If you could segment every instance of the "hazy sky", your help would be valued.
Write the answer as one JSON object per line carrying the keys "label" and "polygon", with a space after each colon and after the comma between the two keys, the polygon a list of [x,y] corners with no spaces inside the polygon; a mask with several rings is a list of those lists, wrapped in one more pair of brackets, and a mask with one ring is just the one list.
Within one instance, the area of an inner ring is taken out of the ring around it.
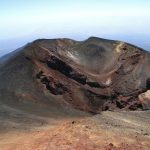
{"label": "hazy sky", "polygon": [[[137,39],[137,42],[141,40],[147,44],[149,44],[148,38],[150,37],[150,0],[86,0],[0,0],[0,40],[4,40],[6,42],[7,39],[19,39],[26,38],[27,40],[31,40],[37,38],[51,38],[64,37],[73,38],[79,40],[86,38],[89,36],[97,36],[107,38],[126,40],[126,41],[130,40]],[[0,48],[5,44],[0,42]]]}

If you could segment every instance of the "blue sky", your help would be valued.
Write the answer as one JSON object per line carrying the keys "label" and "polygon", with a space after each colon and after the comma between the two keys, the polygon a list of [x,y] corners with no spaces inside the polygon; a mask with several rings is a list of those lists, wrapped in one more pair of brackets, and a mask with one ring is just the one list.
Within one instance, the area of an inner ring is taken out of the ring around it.
{"label": "blue sky", "polygon": [[[124,40],[131,43],[136,44],[147,49],[150,48],[150,42],[148,38],[150,38],[150,0],[123,0],[125,1],[117,0],[1,0],[0,3],[0,49],[5,49],[14,48],[37,38],[53,38],[62,37],[73,38],[77,40],[82,40],[87,38],[90,36],[96,36],[104,38],[108,38],[120,40]],[[7,41],[9,41],[11,47],[8,47]],[[11,46],[11,43],[15,43],[15,45]]]}

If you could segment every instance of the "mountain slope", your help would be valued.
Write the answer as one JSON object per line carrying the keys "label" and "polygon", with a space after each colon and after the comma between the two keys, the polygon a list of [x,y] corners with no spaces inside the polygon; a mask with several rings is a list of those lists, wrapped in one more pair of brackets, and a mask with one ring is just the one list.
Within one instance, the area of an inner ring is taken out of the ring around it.
{"label": "mountain slope", "polygon": [[[0,102],[4,104],[24,110],[33,111],[33,108],[40,107],[46,107],[54,113],[65,114],[70,111],[76,113],[75,109],[87,112],[98,113],[103,110],[126,109],[134,110],[139,109],[149,109],[149,103],[140,100],[138,96],[150,89],[150,71],[149,67],[150,61],[150,53],[143,50],[135,46],[123,42],[107,40],[94,37],[92,37],[84,41],[76,41],[69,39],[51,39],[53,40],[43,39],[37,40],[27,45],[20,50],[15,52],[15,53],[6,59],[3,58],[3,62],[0,63]],[[34,111],[39,111],[35,109]]]}

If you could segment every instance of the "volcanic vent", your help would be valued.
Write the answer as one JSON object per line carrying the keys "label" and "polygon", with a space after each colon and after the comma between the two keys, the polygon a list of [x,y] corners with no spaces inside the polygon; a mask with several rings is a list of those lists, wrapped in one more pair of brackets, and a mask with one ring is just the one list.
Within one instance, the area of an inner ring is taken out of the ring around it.
{"label": "volcanic vent", "polygon": [[[139,99],[139,95],[150,89],[150,71],[149,67],[150,61],[150,53],[143,50],[135,46],[122,42],[102,39],[94,37],[93,37],[81,42],[68,39],[41,39],[29,44],[22,48],[22,50],[14,52],[10,57],[6,58],[0,67],[0,98],[4,102],[13,105],[16,101],[21,105],[22,102],[26,104],[45,105],[49,105],[57,107],[58,103],[62,107],[68,107],[92,113],[98,113],[103,110],[124,109],[134,110],[145,109],[145,105],[145,101]],[[150,108],[147,105],[146,108]]]}

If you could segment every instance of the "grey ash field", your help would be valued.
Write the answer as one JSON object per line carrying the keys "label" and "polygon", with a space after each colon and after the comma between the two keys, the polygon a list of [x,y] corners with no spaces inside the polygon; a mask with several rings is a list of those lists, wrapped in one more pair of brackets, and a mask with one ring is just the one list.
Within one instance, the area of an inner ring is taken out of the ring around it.
{"label": "grey ash field", "polygon": [[3,56],[0,60],[0,150],[90,150],[133,150],[137,149],[150,150],[150,66],[150,53],[142,49],[130,44],[124,42],[108,40],[94,37],[92,37],[84,41],[76,41],[69,39],[40,39],[28,44],[21,48],[7,55]]}

